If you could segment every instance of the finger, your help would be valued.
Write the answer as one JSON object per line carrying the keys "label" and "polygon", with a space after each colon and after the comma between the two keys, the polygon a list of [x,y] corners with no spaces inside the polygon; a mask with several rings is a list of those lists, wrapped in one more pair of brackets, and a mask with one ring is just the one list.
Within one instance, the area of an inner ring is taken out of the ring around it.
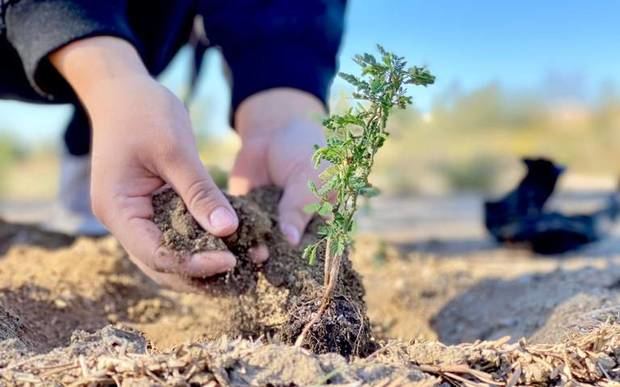
{"label": "finger", "polygon": [[217,236],[227,236],[233,233],[238,227],[238,218],[233,208],[209,175],[197,156],[192,153],[185,153],[181,155],[177,155],[169,159],[163,167],[163,174],[166,180],[171,184],[187,206],[189,211],[196,220],[204,229]]}
{"label": "finger", "polygon": [[181,255],[161,246],[161,233],[155,224],[148,219],[132,218],[121,231],[114,234],[119,236],[119,240],[135,262],[136,259],[155,272],[180,275],[186,277],[201,278],[229,271],[234,268],[236,261],[235,257],[228,251],[216,251],[204,252],[192,255]]}
{"label": "finger", "polygon": [[299,244],[304,231],[312,215],[305,212],[303,207],[316,201],[316,200],[308,188],[305,180],[301,179],[296,179],[286,186],[281,200],[279,204],[279,209],[280,229],[290,243],[295,246]]}
{"label": "finger", "polygon": [[187,265],[187,271],[190,272],[192,277],[207,277],[218,274],[227,272],[233,269],[236,264],[236,259],[233,254],[227,251],[210,251],[206,252],[203,252],[192,255],[190,260]]}
{"label": "finger", "polygon": [[193,255],[181,255],[166,248],[161,245],[161,230],[151,221],[153,210],[150,197],[141,196],[130,198],[124,197],[120,199],[116,196],[114,200],[106,199],[113,196],[98,197],[98,214],[127,251],[131,259],[143,270],[146,266],[153,272],[167,273],[185,277],[203,277],[227,271],[233,268],[236,263],[235,257],[228,251],[221,251],[209,252]]}
{"label": "finger", "polygon": [[247,194],[252,188],[252,184],[250,178],[244,176],[236,175],[230,175],[228,183],[228,189],[229,193],[236,196],[241,195]]}
{"label": "finger", "polygon": [[131,255],[128,255],[132,261],[142,272],[159,285],[179,292],[190,292],[192,293],[200,291],[191,282],[179,275],[159,272],[154,270],[139,259]]}
{"label": "finger", "polygon": [[263,163],[256,160],[256,155],[260,155],[263,150],[261,149],[262,145],[244,144],[237,156],[229,177],[228,186],[228,192],[234,195],[242,195],[246,194],[253,188],[269,184],[270,180],[267,171]]}
{"label": "finger", "polygon": [[269,251],[267,247],[262,244],[257,246],[253,247],[248,250],[248,254],[254,263],[259,264],[264,263],[269,257]]}

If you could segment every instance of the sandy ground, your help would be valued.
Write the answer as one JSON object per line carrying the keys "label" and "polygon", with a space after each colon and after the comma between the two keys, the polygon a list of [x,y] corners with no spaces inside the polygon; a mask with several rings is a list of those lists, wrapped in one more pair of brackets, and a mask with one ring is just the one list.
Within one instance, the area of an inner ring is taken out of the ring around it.
{"label": "sandy ground", "polygon": [[[174,368],[169,364],[159,367],[169,373],[134,372],[133,380],[118,368],[174,361],[200,369],[210,369],[199,384],[272,385],[344,384],[406,385],[415,382],[431,385],[446,383],[467,385],[467,380],[490,384],[478,372],[488,372],[492,380],[507,380],[517,374],[515,384],[538,380],[567,382],[561,371],[529,376],[519,354],[526,345],[561,345],[564,350],[574,344],[577,336],[607,326],[590,351],[610,357],[605,366],[596,366],[603,355],[597,355],[594,367],[601,384],[618,377],[620,350],[616,321],[620,315],[620,228],[605,240],[574,253],[553,257],[532,256],[528,251],[497,247],[486,236],[480,222],[481,199],[473,194],[450,197],[405,199],[381,198],[360,219],[360,231],[354,256],[354,266],[363,276],[369,313],[377,337],[383,344],[397,338],[369,359],[346,360],[336,355],[317,356],[256,337],[246,333],[241,335],[258,341],[233,341],[239,333],[228,330],[222,305],[200,295],[183,295],[159,289],[129,263],[114,238],[76,240],[43,233],[28,227],[0,225],[0,315],[0,340],[4,350],[0,365],[10,372],[13,382],[41,381],[41,374],[28,367],[28,363],[62,370],[51,374],[56,380],[125,383],[138,380],[169,382]],[[601,192],[566,193],[553,205],[573,211],[594,207],[604,196]],[[7,220],[34,220],[43,207],[14,203],[0,207]],[[476,370],[453,374],[448,367],[458,366]],[[448,344],[475,343],[465,347],[446,347],[433,340]],[[108,365],[95,362],[104,353],[111,359]],[[101,370],[116,369],[117,381]],[[489,368],[479,367],[481,360],[495,364]],[[554,365],[554,354],[541,361]],[[93,368],[104,375],[94,379]],[[49,359],[64,359],[64,366]],[[526,350],[531,361],[533,351]],[[488,339],[491,344],[477,342]]]}
{"label": "sandy ground", "polygon": [[[525,250],[497,246],[485,233],[480,213],[482,199],[474,194],[440,198],[380,200],[373,204],[372,211],[360,219],[361,237],[357,247],[357,262],[367,287],[375,289],[367,294],[371,320],[383,324],[389,336],[407,339],[418,337],[437,338],[446,343],[453,343],[510,336],[514,339],[525,337],[551,339],[549,330],[554,330],[564,309],[581,308],[591,310],[620,306],[618,291],[620,287],[620,228],[616,227],[610,237],[576,252],[559,256],[536,256]],[[579,191],[562,194],[552,205],[556,208],[576,212],[595,208],[606,197],[604,192]]]}

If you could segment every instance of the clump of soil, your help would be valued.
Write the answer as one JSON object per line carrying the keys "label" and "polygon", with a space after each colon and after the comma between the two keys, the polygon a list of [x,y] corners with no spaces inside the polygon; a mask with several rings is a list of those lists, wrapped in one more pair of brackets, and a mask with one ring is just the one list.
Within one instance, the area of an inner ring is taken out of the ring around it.
{"label": "clump of soil", "polygon": [[[236,319],[241,331],[250,336],[268,335],[287,343],[293,343],[305,325],[318,310],[323,289],[323,262],[321,258],[312,266],[302,257],[301,248],[293,248],[278,230],[277,207],[282,192],[273,186],[256,189],[242,197],[227,196],[239,217],[239,229],[229,237],[219,238],[202,229],[193,218],[178,195],[173,190],[166,190],[153,197],[154,221],[163,232],[162,245],[177,253],[178,259],[183,259],[196,252],[230,250],[238,259],[237,265],[231,272],[198,280],[194,284],[213,296],[228,297],[237,296],[239,306]],[[315,325],[305,340],[304,346],[318,353],[336,352],[345,356],[369,354],[375,348],[366,311],[363,286],[349,259],[345,256],[340,282],[330,305],[320,322]],[[256,265],[249,256],[249,249],[263,243],[269,248],[270,258],[265,264]],[[311,222],[304,238],[304,243],[315,241],[320,220],[316,219]]]}
{"label": "clump of soil", "polygon": [[242,293],[255,288],[257,279],[257,268],[249,256],[249,250],[261,244],[267,244],[271,239],[272,221],[255,203],[244,198],[226,195],[239,217],[239,227],[235,233],[225,238],[220,238],[207,232],[196,222],[179,196],[173,190],[169,189],[154,196],[153,200],[154,210],[154,221],[163,232],[162,245],[175,252],[179,260],[186,259],[192,254],[207,251],[231,251],[237,258],[237,264],[234,270],[224,274],[208,277],[195,281],[197,287],[210,293]]}

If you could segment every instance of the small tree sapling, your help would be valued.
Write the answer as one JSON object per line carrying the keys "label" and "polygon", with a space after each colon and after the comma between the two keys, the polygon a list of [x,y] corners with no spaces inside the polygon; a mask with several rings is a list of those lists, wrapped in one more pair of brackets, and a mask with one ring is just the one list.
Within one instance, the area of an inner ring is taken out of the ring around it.
{"label": "small tree sapling", "polygon": [[389,135],[386,129],[388,117],[394,108],[404,109],[413,102],[411,97],[406,95],[408,85],[426,86],[432,84],[436,78],[424,67],[407,67],[407,61],[378,45],[379,58],[367,53],[355,56],[353,61],[361,67],[361,77],[343,73],[339,76],[356,88],[353,98],[359,101],[356,107],[350,108],[343,115],[333,114],[326,118],[323,122],[327,135],[327,144],[323,147],[317,147],[313,155],[313,161],[316,168],[324,163],[329,165],[320,175],[321,184],[308,183],[318,202],[307,207],[307,212],[316,213],[327,219],[319,231],[320,240],[304,249],[304,257],[314,264],[319,250],[323,247],[324,255],[324,288],[321,303],[318,311],[304,328],[296,341],[296,345],[301,345],[313,325],[319,321],[331,301],[338,279],[342,257],[352,245],[353,238],[354,216],[358,208],[358,197],[372,197],[378,195],[378,190],[369,183],[368,179],[373,167],[377,152],[384,144]]}

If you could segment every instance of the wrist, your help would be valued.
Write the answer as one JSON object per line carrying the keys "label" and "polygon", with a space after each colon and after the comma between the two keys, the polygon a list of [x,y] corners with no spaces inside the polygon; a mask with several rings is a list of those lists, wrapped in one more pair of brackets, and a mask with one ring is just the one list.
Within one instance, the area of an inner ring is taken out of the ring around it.
{"label": "wrist", "polygon": [[313,95],[302,91],[290,88],[277,88],[263,91],[253,95],[240,104],[235,114],[235,127],[242,140],[258,137],[272,136],[276,131],[296,121],[310,121],[319,124],[326,113],[323,103]]}
{"label": "wrist", "polygon": [[[69,44],[52,53],[49,58],[51,63],[68,82],[72,87],[84,105],[90,110],[100,97],[102,89],[108,91],[116,85],[121,85],[126,81],[132,79],[151,78],[134,47],[123,39],[112,37],[102,36],[79,40]],[[128,93],[130,89],[125,88],[124,93]]]}

